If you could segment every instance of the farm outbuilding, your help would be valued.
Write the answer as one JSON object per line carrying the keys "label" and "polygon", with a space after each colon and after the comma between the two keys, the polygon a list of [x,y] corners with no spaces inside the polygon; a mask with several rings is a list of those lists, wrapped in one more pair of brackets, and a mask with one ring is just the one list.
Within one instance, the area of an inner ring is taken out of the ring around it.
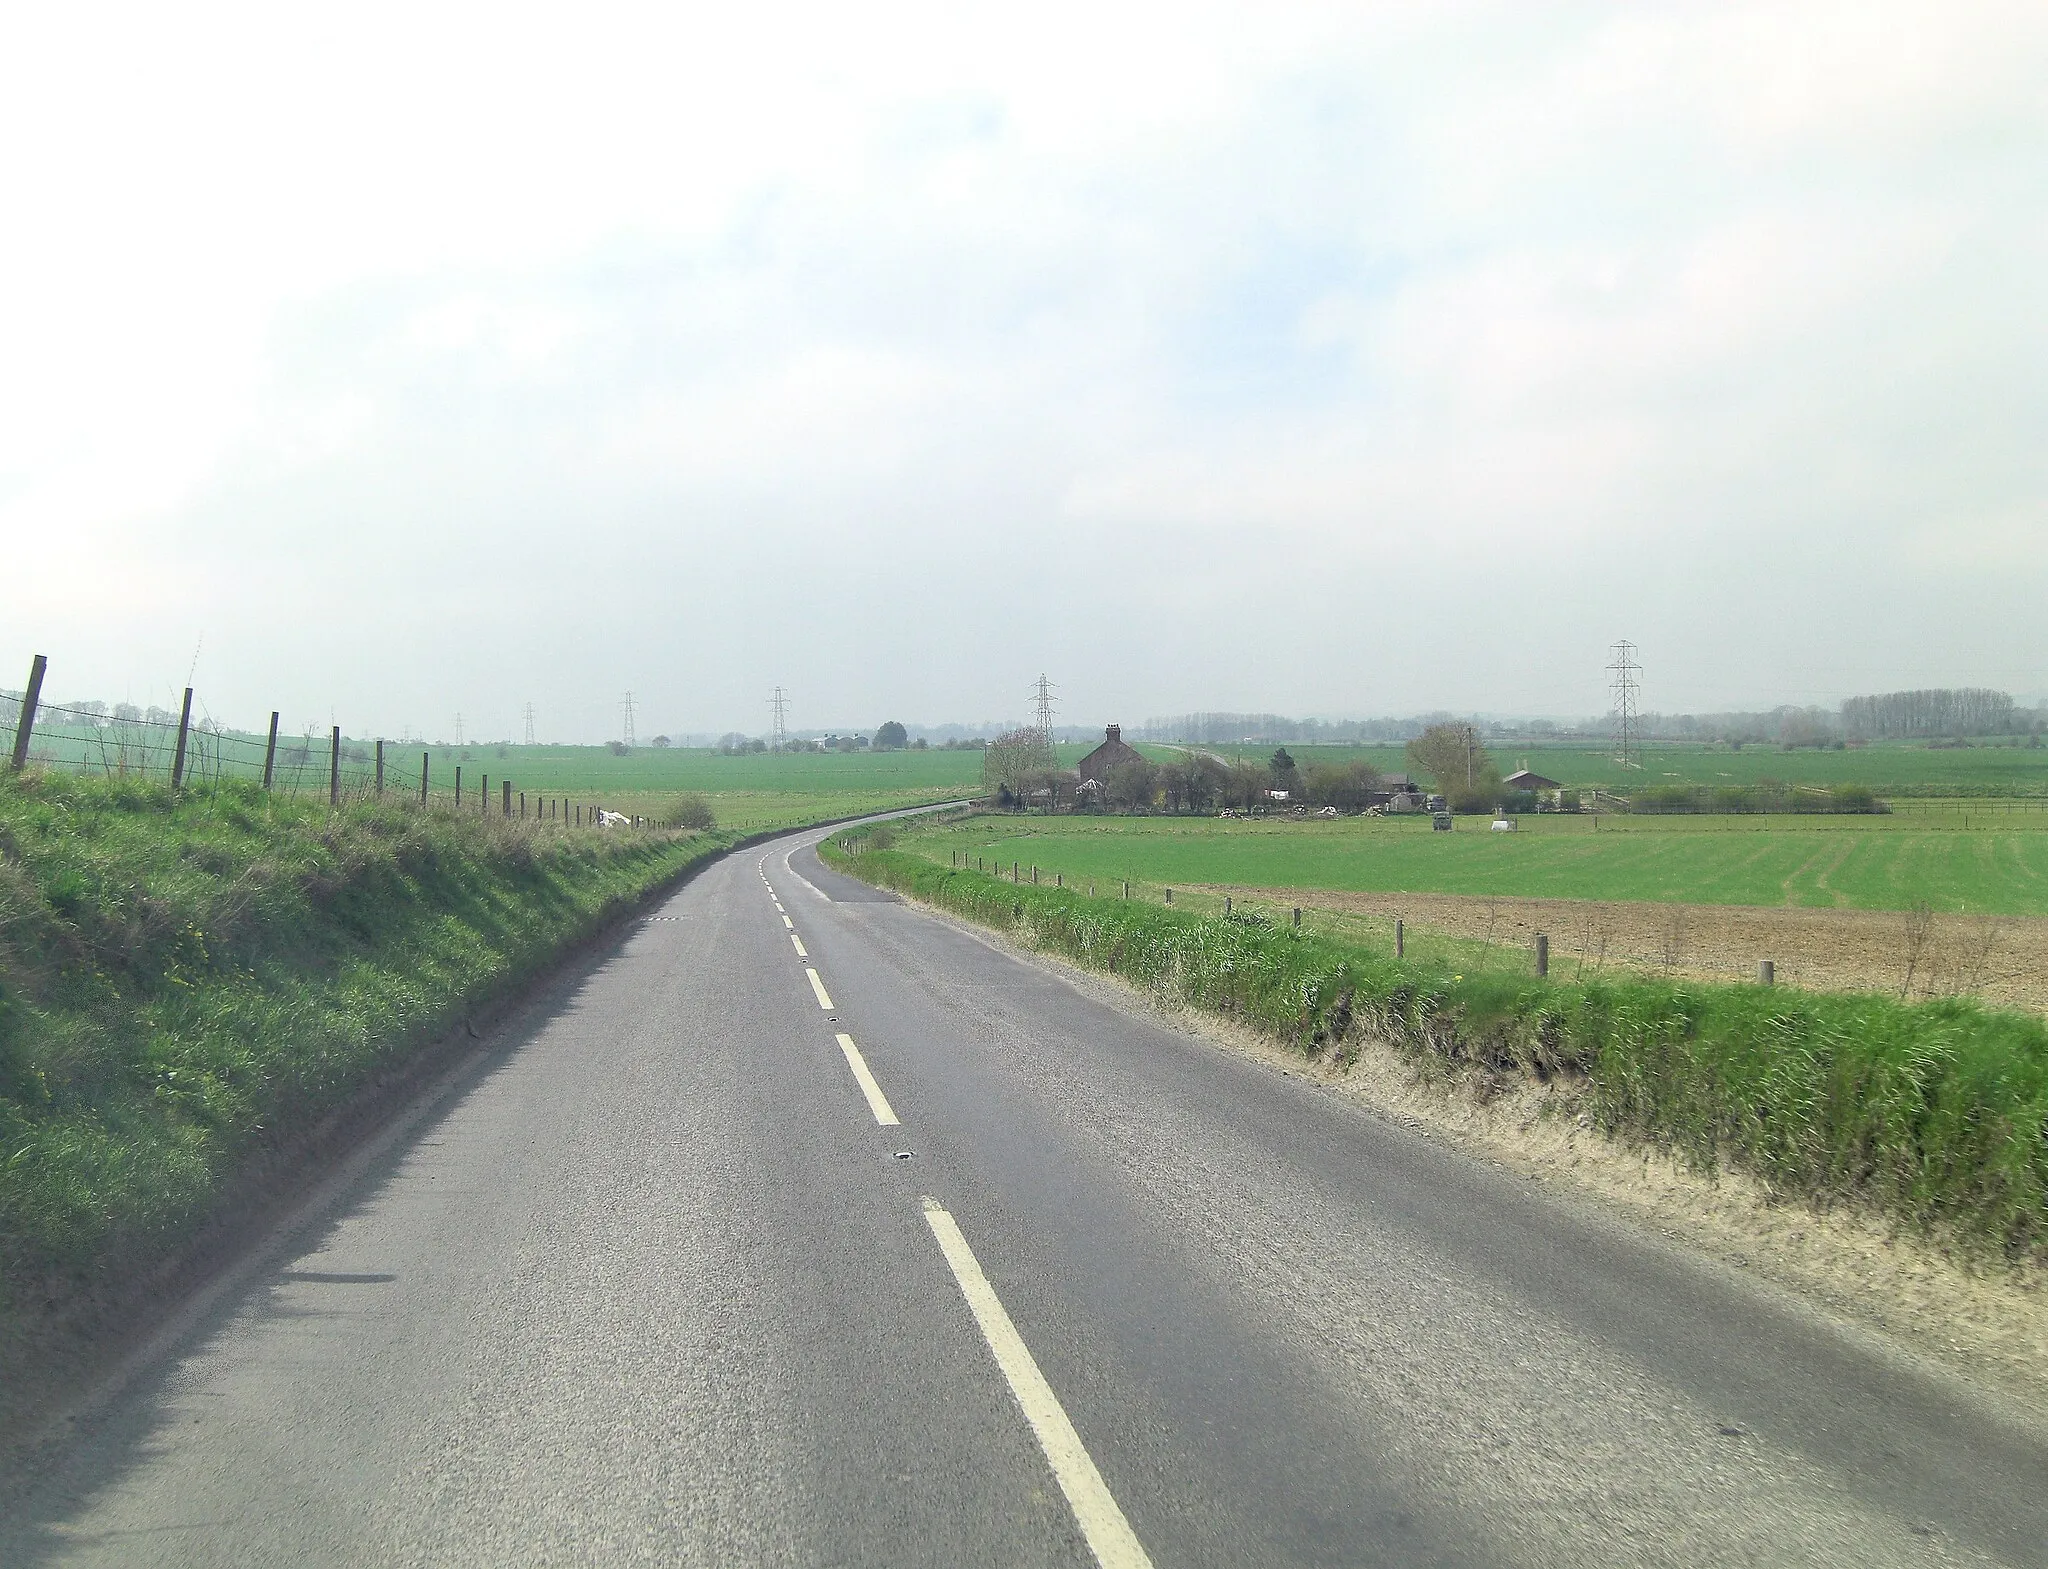
{"label": "farm outbuilding", "polygon": [[1558,791],[1563,788],[1559,782],[1523,768],[1508,776],[1503,782],[1506,788],[1513,791],[1544,792]]}
{"label": "farm outbuilding", "polygon": [[1113,724],[1106,726],[1105,741],[1080,760],[1078,770],[1082,781],[1103,781],[1111,770],[1124,763],[1142,760],[1141,754],[1121,740],[1120,725]]}

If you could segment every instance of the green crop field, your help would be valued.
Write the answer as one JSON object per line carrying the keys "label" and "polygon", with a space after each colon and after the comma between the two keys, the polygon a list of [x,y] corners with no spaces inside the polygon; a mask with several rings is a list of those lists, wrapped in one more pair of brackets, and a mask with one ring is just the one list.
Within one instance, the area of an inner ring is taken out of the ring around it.
{"label": "green crop field", "polygon": [[2048,916],[2048,816],[2031,812],[2002,815],[1960,809],[1901,817],[1754,816],[1666,818],[1524,817],[1518,833],[1492,833],[1485,819],[1462,818],[1452,833],[1434,832],[1426,819],[1254,820],[1250,819],[978,816],[907,835],[904,847],[947,864],[954,852],[1007,868],[1012,862],[1105,885],[1128,878],[1149,888],[1198,885],[1902,910],[1922,900],[1938,911]]}
{"label": "green crop field", "polygon": [[[863,814],[950,799],[979,791],[980,752],[931,750],[859,754],[749,754],[729,757],[705,750],[642,748],[620,758],[602,748],[494,746],[466,748],[465,780],[487,774],[537,796],[569,796],[655,817],[668,816],[666,803],[685,793],[705,796],[719,825],[749,831]],[[460,752],[436,754],[432,770],[441,788],[449,785]],[[412,751],[411,778],[417,779],[418,752]]]}
{"label": "green crop field", "polygon": [[[448,747],[385,743],[386,787],[393,792],[417,792],[424,758],[434,799],[453,799],[459,768],[466,802],[487,784],[497,804],[507,781],[538,810],[540,799],[560,799],[660,819],[672,818],[680,796],[701,795],[709,802],[719,826],[749,831],[848,817],[955,798],[979,790],[982,756],[979,751],[920,751],[726,756],[706,749],[642,747],[620,756],[601,746],[529,746],[491,743]],[[41,766],[90,774],[164,778],[170,771],[173,727],[45,723],[37,726],[33,756]],[[261,779],[266,738],[240,731],[194,732],[188,760],[188,780],[203,783],[219,778]],[[280,735],[274,770],[275,792],[286,799],[323,798],[328,790],[329,742],[323,735]],[[343,791],[353,799],[370,789],[374,741],[344,736]]]}
{"label": "green crop field", "polygon": [[[1642,768],[1622,768],[1604,746],[1548,747],[1489,742],[1490,753],[1504,774],[1522,766],[1574,788],[1597,788],[1622,793],[1645,786],[1677,784],[1739,786],[1766,779],[1807,786],[1866,785],[1885,796],[1938,797],[2048,797],[2048,748],[2002,741],[1956,748],[1898,744],[1835,750],[1792,749],[1750,744],[1738,751],[1726,745],[1652,744],[1645,749]],[[1304,768],[1313,763],[1365,759],[1384,771],[1410,771],[1402,746],[1316,746],[1291,744],[1286,748]],[[1201,748],[1219,755],[1265,762],[1276,748],[1269,743]],[[1162,760],[1174,755],[1174,748],[1148,744],[1143,750]]]}

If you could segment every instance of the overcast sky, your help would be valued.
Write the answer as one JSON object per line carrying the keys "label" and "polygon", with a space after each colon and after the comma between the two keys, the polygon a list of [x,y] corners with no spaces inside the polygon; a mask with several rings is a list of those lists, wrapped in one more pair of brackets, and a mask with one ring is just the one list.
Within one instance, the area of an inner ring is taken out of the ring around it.
{"label": "overcast sky", "polygon": [[1158,6],[433,6],[10,6],[0,30],[0,680],[47,652],[52,696],[166,702],[192,667],[207,711],[230,721],[342,722],[351,733],[513,735],[530,700],[543,738],[602,740],[635,690],[641,731],[762,730],[778,682],[798,727],[1018,716],[1043,669],[1075,724],[1219,707],[1336,716],[1450,710],[1601,713],[1608,643],[1638,643],[1648,706],[1665,711],[1806,702],[1919,683],[2048,691],[2048,6],[1955,4]]}

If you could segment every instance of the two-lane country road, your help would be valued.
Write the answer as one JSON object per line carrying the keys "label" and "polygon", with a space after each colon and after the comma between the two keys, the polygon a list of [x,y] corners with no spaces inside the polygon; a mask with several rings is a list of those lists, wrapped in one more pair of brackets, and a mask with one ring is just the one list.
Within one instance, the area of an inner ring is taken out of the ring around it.
{"label": "two-lane country road", "polygon": [[1229,1565],[2041,1564],[2048,1561],[2048,1450],[2041,1431],[1766,1290],[1293,1080],[1114,1008],[936,918],[824,871],[802,834],[713,866],[522,1018],[447,1095],[0,1494],[0,1563],[210,1564]]}

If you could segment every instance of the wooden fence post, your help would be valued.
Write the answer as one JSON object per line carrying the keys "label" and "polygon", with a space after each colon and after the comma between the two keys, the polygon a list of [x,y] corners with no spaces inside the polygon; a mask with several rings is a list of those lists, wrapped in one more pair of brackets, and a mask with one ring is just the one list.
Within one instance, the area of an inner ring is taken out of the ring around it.
{"label": "wooden fence post", "polygon": [[455,769],[454,786],[454,804],[459,810],[462,800],[462,770],[459,763]]}
{"label": "wooden fence post", "polygon": [[1405,931],[1404,922],[1397,917],[1395,924],[1395,935],[1396,955],[1397,959],[1405,956]]}
{"label": "wooden fence post", "polygon": [[1537,977],[1547,977],[1549,966],[1549,940],[1546,934],[1538,933],[1535,937],[1535,969]]}
{"label": "wooden fence post", "polygon": [[1301,927],[1301,920],[1302,912],[1300,907],[1293,907],[1293,929],[1298,932]]}
{"label": "wooden fence post", "polygon": [[181,787],[188,741],[190,714],[194,689],[187,687],[184,691],[178,732],[175,746],[172,773],[172,786],[174,790]]}
{"label": "wooden fence post", "polygon": [[511,813],[512,791],[512,782],[508,779],[502,782],[502,810],[501,815],[509,819]]}
{"label": "wooden fence post", "polygon": [[331,732],[330,767],[330,807],[337,807],[339,800],[339,765],[341,753],[341,727],[334,725]]}
{"label": "wooden fence post", "polygon": [[481,775],[481,783],[479,791],[479,810],[481,814],[487,815],[489,798],[489,780],[488,773]]}
{"label": "wooden fence post", "polygon": [[11,762],[12,769],[18,773],[25,767],[36,713],[47,665],[46,656],[38,654],[33,657],[27,686],[22,699],[17,724]]}
{"label": "wooden fence post", "polygon": [[428,797],[429,769],[430,752],[423,750],[420,786],[420,805],[424,807],[427,803]]}
{"label": "wooden fence post", "polygon": [[280,716],[278,711],[273,711],[270,718],[263,775],[263,788],[265,792],[271,791],[273,784],[275,759]]}
{"label": "wooden fence post", "polygon": [[1762,986],[1769,987],[1774,985],[1775,979],[1775,970],[1774,961],[1766,959],[1759,962],[1758,971],[1758,983]]}
{"label": "wooden fence post", "polygon": [[385,766],[384,741],[380,738],[375,743],[375,793],[380,797],[384,793],[385,781]]}

